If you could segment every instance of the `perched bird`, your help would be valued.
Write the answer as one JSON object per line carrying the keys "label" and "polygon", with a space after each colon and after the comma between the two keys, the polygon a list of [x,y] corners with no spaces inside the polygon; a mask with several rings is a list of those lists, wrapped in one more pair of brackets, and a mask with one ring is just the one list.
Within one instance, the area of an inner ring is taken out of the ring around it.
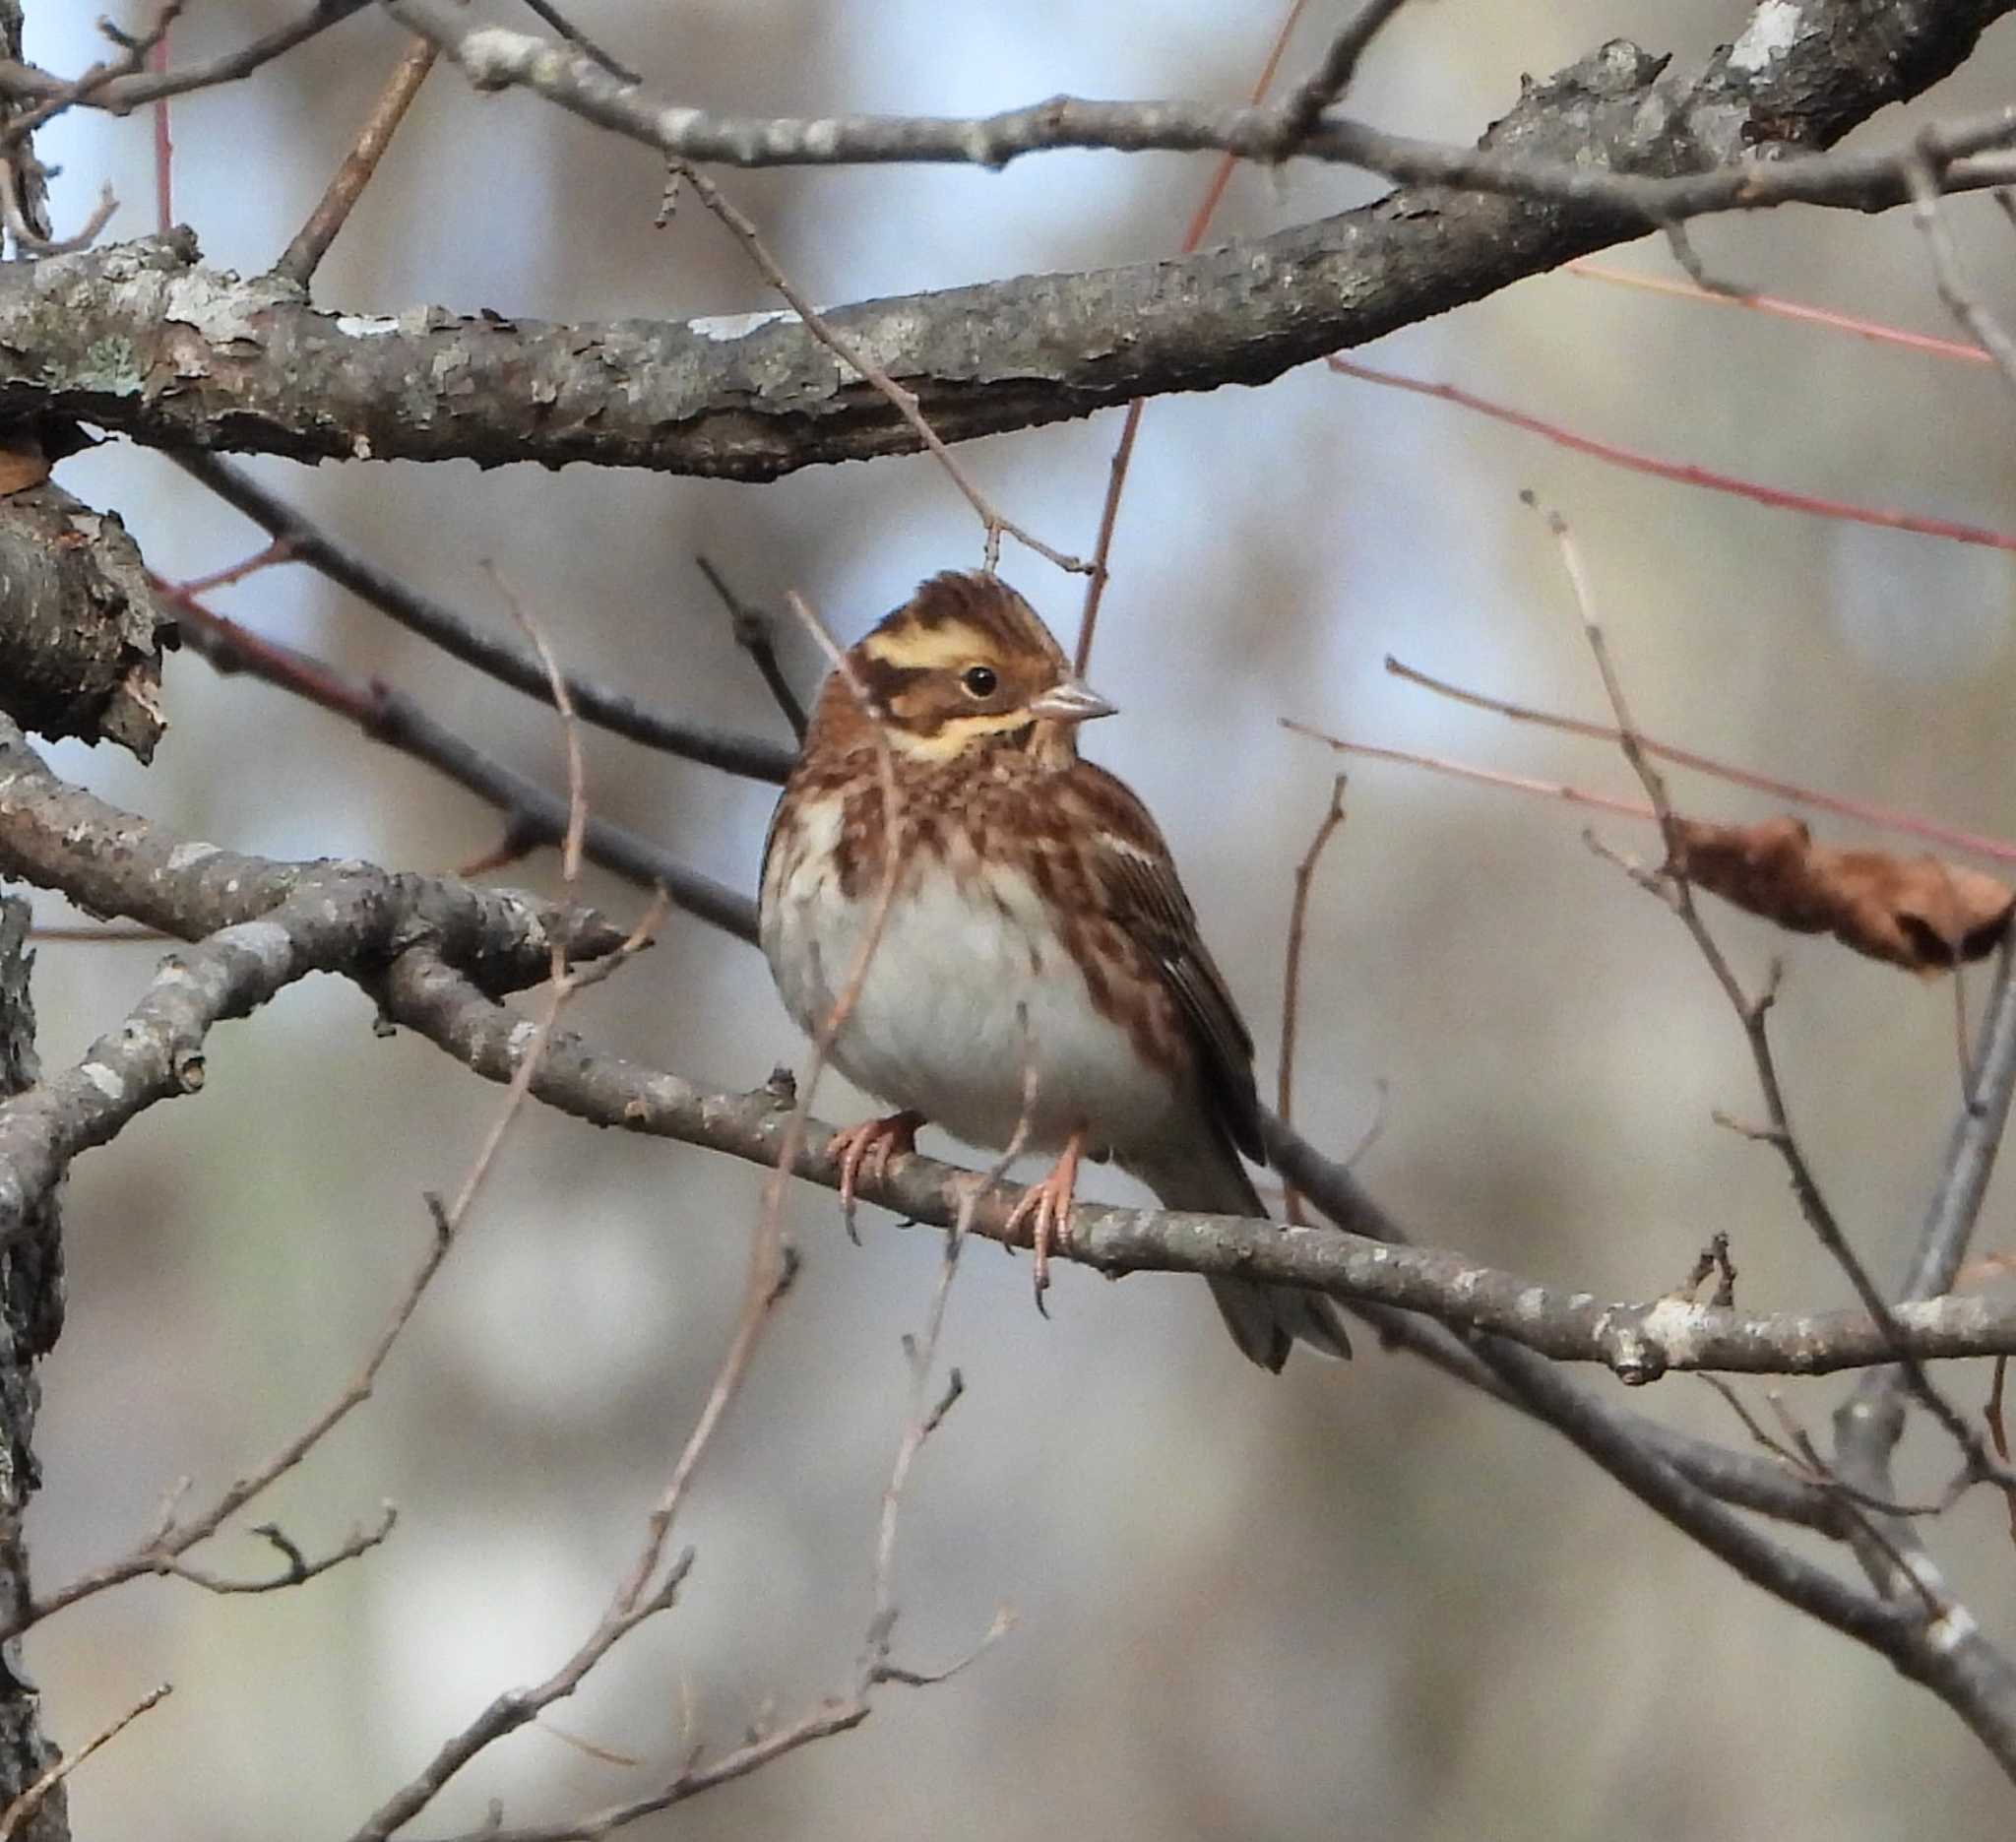
{"label": "perched bird", "polygon": [[[842,1134],[843,1196],[905,1151],[927,1120],[976,1147],[1056,1152],[1054,1170],[1025,1194],[1014,1222],[1033,1219],[1040,1302],[1047,1248],[1069,1210],[1080,1158],[1108,1158],[1149,1185],[1167,1208],[1257,1217],[1266,1214],[1238,1155],[1263,1158],[1250,1037],[1204,943],[1166,845],[1142,802],[1117,779],[1077,755],[1078,726],[1114,708],[1077,678],[1053,638],[1021,596],[989,574],[936,575],[861,640],[824,685],[766,840],[760,902],[761,941],[786,1006],[815,1036],[858,977],[829,1055],[853,1083],[901,1110]],[[1320,1294],[1213,1277],[1211,1289],[1241,1352],[1277,1371],[1296,1338],[1339,1358],[1351,1353],[1336,1310]],[[881,929],[862,971],[858,961],[892,873]]]}

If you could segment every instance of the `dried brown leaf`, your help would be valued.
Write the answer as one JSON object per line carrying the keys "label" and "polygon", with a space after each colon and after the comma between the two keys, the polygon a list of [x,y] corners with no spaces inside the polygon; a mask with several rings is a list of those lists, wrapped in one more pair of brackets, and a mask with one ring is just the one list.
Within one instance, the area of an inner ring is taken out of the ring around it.
{"label": "dried brown leaf", "polygon": [[39,443],[32,435],[18,434],[0,444],[0,498],[41,483],[50,474],[50,463]]}
{"label": "dried brown leaf", "polygon": [[2016,902],[2016,891],[1984,872],[1925,855],[1909,857],[1873,850],[1837,850],[1814,844],[1806,824],[1789,814],[1742,827],[1674,817],[1670,870],[1750,913],[1796,932],[1828,932],[1857,952],[1927,976],[1987,955],[2001,939]]}

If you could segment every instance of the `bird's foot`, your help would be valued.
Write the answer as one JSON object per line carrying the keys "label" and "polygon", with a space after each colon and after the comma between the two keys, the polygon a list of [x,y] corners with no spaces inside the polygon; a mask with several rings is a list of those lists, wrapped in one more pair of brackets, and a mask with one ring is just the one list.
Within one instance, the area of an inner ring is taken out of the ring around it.
{"label": "bird's foot", "polygon": [[1083,1130],[1071,1134],[1049,1175],[1024,1192],[1004,1226],[1004,1238],[1011,1241],[1025,1221],[1031,1220],[1035,1296],[1039,1312],[1047,1317],[1044,1296],[1049,1284],[1048,1263],[1051,1247],[1063,1244],[1063,1234],[1074,1199],[1075,1181],[1086,1142]]}
{"label": "bird's foot", "polygon": [[915,1134],[925,1121],[923,1115],[911,1110],[885,1116],[870,1119],[836,1133],[828,1146],[840,1167],[840,1195],[844,1221],[850,1239],[860,1244],[854,1219],[856,1186],[864,1175],[872,1185],[885,1179],[891,1158],[915,1152]]}

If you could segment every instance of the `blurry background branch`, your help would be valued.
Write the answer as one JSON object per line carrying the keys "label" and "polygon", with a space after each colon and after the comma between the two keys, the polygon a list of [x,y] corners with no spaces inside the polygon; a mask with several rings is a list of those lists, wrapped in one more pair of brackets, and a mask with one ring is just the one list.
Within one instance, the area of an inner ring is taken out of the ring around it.
{"label": "blurry background branch", "polygon": [[[1221,152],[1267,162],[1292,156],[1354,164],[1405,185],[1454,187],[1630,213],[1645,229],[1700,214],[1799,200],[1868,210],[1907,199],[1911,152],[1754,167],[1759,149],[1826,147],[1872,110],[1915,94],[1964,61],[1983,27],[2008,10],[2006,0],[1896,7],[1843,0],[1804,7],[1795,32],[1769,3],[1751,15],[1758,31],[1693,75],[1665,79],[1666,62],[1619,38],[1525,95],[1476,152],[1397,136],[1323,112],[1356,57],[1348,33],[1338,41],[1352,55],[1278,105],[1237,107],[1170,101],[1100,101],[1061,96],[979,119],[911,115],[741,120],[668,102],[613,78],[592,60],[526,33],[458,24],[429,0],[385,0],[393,15],[448,51],[479,89],[528,88],[589,120],[679,159],[748,166],[943,161],[1000,167],[1018,157],[1048,150]],[[1622,82],[1642,91],[1645,120],[1576,144],[1560,119],[1562,107],[1614,95]],[[1923,145],[1935,159],[1952,159],[2007,145],[2016,115],[2005,109],[1935,135]],[[1513,128],[1536,94],[1546,98],[1555,122],[1531,134]]]}

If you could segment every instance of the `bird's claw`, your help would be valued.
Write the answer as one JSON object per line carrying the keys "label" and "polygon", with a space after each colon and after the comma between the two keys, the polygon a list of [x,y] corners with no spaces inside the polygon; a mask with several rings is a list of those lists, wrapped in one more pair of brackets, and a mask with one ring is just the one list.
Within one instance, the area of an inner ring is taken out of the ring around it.
{"label": "bird's claw", "polygon": [[840,1165],[839,1190],[844,1222],[850,1240],[860,1245],[855,1221],[856,1188],[863,1175],[875,1186],[885,1179],[892,1157],[914,1153],[916,1132],[925,1121],[917,1112],[908,1111],[864,1121],[835,1134],[829,1149]]}
{"label": "bird's claw", "polygon": [[1049,1316],[1043,1297],[1049,1286],[1049,1256],[1053,1247],[1063,1247],[1070,1209],[1073,1205],[1076,1177],[1083,1151],[1084,1133],[1073,1133],[1048,1175],[1025,1190],[1003,1227],[1004,1239],[1011,1242],[1026,1220],[1030,1221],[1035,1302],[1040,1316]]}

